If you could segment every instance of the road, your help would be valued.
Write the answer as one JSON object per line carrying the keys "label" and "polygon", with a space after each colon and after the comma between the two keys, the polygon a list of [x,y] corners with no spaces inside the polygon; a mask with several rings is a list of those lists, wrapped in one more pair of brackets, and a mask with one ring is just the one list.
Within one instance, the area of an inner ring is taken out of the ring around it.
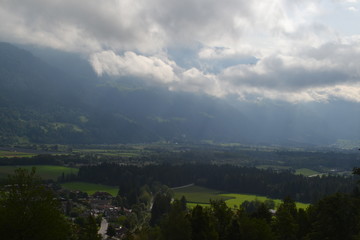
{"label": "road", "polygon": [[108,227],[108,223],[106,219],[104,218],[102,218],[100,229],[99,228],[98,234],[100,234],[104,240],[105,238],[106,240],[106,234]]}

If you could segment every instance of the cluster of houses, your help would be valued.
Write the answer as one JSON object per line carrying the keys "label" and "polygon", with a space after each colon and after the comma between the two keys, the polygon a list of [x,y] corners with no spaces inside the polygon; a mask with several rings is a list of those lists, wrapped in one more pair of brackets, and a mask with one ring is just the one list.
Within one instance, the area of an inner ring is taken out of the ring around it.
{"label": "cluster of houses", "polygon": [[112,226],[114,232],[112,237],[103,234],[103,239],[120,239],[126,234],[126,229],[115,221],[120,218],[119,217],[127,215],[131,213],[131,209],[128,209],[114,205],[114,197],[110,194],[106,192],[97,192],[91,195],[80,191],[72,191],[64,189],[61,189],[57,191],[60,198],[61,204],[62,209],[64,213],[74,221],[77,218],[85,218],[90,215],[95,216],[101,218],[107,222],[109,222],[108,224]]}

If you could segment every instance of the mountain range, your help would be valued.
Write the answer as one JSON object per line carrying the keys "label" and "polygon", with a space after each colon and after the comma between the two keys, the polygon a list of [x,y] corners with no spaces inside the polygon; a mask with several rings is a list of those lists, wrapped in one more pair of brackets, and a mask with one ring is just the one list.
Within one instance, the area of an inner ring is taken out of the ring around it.
{"label": "mountain range", "polygon": [[81,144],[147,143],[159,141],[182,142],[199,142],[203,141],[224,142],[235,142],[247,144],[269,144],[306,146],[335,144],[340,141],[358,141],[360,137],[360,111],[359,104],[335,99],[330,102],[293,103],[265,100],[247,102],[229,98],[218,98],[193,93],[169,91],[168,89],[150,84],[145,80],[129,76],[114,78],[107,76],[96,76],[87,60],[78,55],[28,46],[15,46],[8,43],[0,43],[0,144],[37,143]]}

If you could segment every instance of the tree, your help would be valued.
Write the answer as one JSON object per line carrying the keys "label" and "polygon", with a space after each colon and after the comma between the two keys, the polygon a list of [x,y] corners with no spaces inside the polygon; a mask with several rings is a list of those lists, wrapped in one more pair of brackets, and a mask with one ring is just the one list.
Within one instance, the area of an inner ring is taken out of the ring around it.
{"label": "tree", "polygon": [[211,215],[210,214],[209,208],[205,207],[204,209],[201,205],[197,205],[192,209],[190,219],[191,226],[192,232],[192,239],[195,240],[199,239],[208,240],[214,240],[218,239],[218,233],[216,232],[215,225],[215,221]]}
{"label": "tree", "polygon": [[297,211],[295,202],[290,198],[288,197],[283,200],[283,202],[279,207],[276,213],[276,217],[273,224],[274,231],[277,236],[278,240],[296,240],[297,238],[298,229],[299,227],[296,220],[297,218]]}
{"label": "tree", "polygon": [[154,226],[160,223],[160,221],[163,216],[170,211],[171,203],[171,195],[165,192],[166,193],[157,193],[154,199],[153,204],[151,211],[151,215],[150,224],[152,226]]}
{"label": "tree", "polygon": [[189,220],[187,217],[186,212],[183,208],[182,203],[178,200],[176,200],[172,203],[170,212],[165,216],[161,223],[162,237],[163,239],[168,240],[190,240],[191,238],[191,225]]}
{"label": "tree", "polygon": [[219,240],[225,239],[226,232],[227,228],[230,223],[233,216],[233,212],[232,211],[226,204],[223,200],[220,200],[216,201],[210,201],[210,202],[212,213],[215,219],[215,223],[216,229],[219,235]]}
{"label": "tree", "polygon": [[7,183],[0,193],[0,234],[1,238],[6,239],[22,240],[29,239],[45,240],[50,239],[56,240],[71,239],[71,228],[69,223],[60,211],[59,204],[51,190],[47,188],[41,183],[41,179],[35,175],[35,167],[30,172],[24,169],[16,169],[14,175],[9,176]]}
{"label": "tree", "polygon": [[85,219],[84,224],[83,223],[80,227],[79,240],[101,240],[101,235],[98,234],[98,225],[97,225],[95,217],[89,214],[89,216]]}
{"label": "tree", "polygon": [[115,236],[116,234],[116,229],[111,225],[109,225],[107,231],[107,233],[106,234],[111,237]]}
{"label": "tree", "polygon": [[353,239],[353,237],[359,234],[360,230],[359,221],[360,223],[360,201],[346,194],[341,194],[339,193],[334,195],[324,198],[314,205],[313,214],[312,225],[313,229],[308,238],[312,240],[325,239],[333,240],[338,239]]}

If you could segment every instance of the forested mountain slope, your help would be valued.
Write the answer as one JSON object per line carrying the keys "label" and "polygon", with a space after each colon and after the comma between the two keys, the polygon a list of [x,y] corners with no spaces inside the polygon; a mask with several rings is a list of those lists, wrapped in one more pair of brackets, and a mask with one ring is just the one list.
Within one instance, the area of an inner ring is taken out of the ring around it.
{"label": "forested mountain slope", "polygon": [[60,52],[30,48],[26,50],[6,43],[0,43],[0,144],[29,143],[62,143],[66,144],[81,143],[143,143],[157,141],[190,142],[208,140],[219,142],[238,142],[248,144],[273,144],[302,146],[307,145],[322,145],[335,144],[340,138],[354,141],[359,140],[360,125],[357,120],[360,116],[360,109],[357,104],[334,99],[332,104],[320,103],[298,103],[274,102],[267,100],[258,100],[250,102],[227,98],[219,99],[205,95],[181,92],[173,92],[161,87],[152,85],[141,79],[137,79],[129,76],[116,79],[105,76],[99,77],[93,72],[88,62],[80,57]]}
{"label": "forested mountain slope", "polygon": [[196,96],[191,94],[170,92],[159,88],[141,86],[138,79],[124,79],[120,82],[116,82],[110,79],[84,78],[63,71],[45,62],[26,51],[5,43],[0,43],[0,143],[34,142],[39,143],[112,143],[147,142],[163,140],[176,141],[196,141],[206,139],[211,139],[223,141],[233,141],[243,138],[248,120],[236,109],[218,100],[205,96]]}

